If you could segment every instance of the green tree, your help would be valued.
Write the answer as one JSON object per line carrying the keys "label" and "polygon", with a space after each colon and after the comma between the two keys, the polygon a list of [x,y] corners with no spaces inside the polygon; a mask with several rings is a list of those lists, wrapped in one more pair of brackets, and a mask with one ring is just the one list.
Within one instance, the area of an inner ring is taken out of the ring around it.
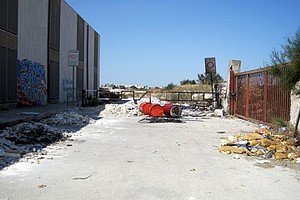
{"label": "green tree", "polygon": [[[293,90],[296,95],[300,96],[300,88],[298,84],[300,80],[300,31],[299,27],[295,34],[295,35],[287,37],[285,45],[281,45],[282,50],[278,51],[276,49],[272,51],[271,56],[271,65],[272,63],[271,71],[272,75],[276,76],[280,78],[285,88]],[[299,109],[296,123],[295,128],[295,132],[294,136],[297,137],[299,120],[300,120],[300,109]],[[286,70],[283,68],[287,67]]]}
{"label": "green tree", "polygon": [[135,86],[133,85],[129,87],[131,88],[129,89],[135,90],[139,89]]}
{"label": "green tree", "polygon": [[172,83],[170,83],[163,89],[168,90],[172,90],[176,85]]}
{"label": "green tree", "polygon": [[[198,80],[199,84],[207,85],[211,85],[211,75],[209,74],[198,74]],[[213,78],[213,83],[219,83],[224,81],[224,80],[221,76],[220,74],[216,73],[217,74],[213,74],[212,80]]]}
{"label": "green tree", "polygon": [[180,85],[192,84],[196,84],[196,82],[197,81],[193,80],[185,79],[187,80],[180,81]]}

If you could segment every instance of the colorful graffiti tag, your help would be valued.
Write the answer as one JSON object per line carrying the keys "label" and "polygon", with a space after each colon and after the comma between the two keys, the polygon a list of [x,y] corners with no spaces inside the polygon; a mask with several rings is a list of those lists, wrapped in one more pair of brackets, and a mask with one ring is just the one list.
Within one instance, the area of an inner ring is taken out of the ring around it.
{"label": "colorful graffiti tag", "polygon": [[39,63],[33,62],[29,60],[25,59],[23,60],[18,60],[17,75],[18,85],[18,92],[17,90],[18,96],[18,106],[41,105],[46,104],[47,93],[47,89],[45,81],[45,70],[44,66]]}

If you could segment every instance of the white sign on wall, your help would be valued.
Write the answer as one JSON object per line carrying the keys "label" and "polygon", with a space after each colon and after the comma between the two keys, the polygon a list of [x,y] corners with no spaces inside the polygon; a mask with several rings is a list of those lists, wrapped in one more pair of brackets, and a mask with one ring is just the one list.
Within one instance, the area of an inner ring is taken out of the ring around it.
{"label": "white sign on wall", "polygon": [[74,66],[78,66],[79,62],[79,50],[69,50],[68,53],[68,66],[72,67]]}

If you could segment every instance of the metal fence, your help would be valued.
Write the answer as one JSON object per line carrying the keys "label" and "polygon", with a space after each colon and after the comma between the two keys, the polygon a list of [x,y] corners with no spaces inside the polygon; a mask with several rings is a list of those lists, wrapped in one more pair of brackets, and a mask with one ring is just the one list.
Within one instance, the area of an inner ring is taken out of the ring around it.
{"label": "metal fence", "polygon": [[290,90],[284,89],[282,84],[279,78],[273,76],[269,73],[267,68],[263,69],[257,70],[235,74],[233,78],[231,74],[231,84],[235,84],[231,89],[231,93],[233,97],[230,98],[231,112],[239,117],[251,119],[260,122],[271,123],[277,120],[290,121],[290,116],[291,94]]}

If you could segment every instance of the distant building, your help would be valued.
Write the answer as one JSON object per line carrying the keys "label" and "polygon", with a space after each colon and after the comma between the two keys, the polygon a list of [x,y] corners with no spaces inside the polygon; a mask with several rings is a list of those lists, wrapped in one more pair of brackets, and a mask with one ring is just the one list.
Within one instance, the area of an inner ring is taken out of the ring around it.
{"label": "distant building", "polygon": [[[65,102],[80,97],[82,89],[97,89],[100,75],[100,35],[80,16],[63,0],[0,0],[0,79],[1,83],[0,98],[0,108],[9,104],[14,105],[18,104],[19,106],[45,104],[52,102]],[[78,67],[74,67],[74,81],[73,78],[73,67],[68,65],[69,57],[68,50],[79,50],[78,62]]]}

